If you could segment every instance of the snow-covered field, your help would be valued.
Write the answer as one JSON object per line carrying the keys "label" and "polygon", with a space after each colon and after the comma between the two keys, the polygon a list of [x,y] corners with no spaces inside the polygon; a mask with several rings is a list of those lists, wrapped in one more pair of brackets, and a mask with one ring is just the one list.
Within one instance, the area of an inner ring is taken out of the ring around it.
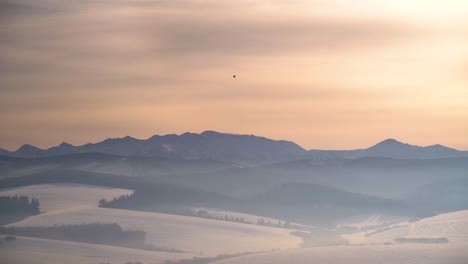
{"label": "snow-covered field", "polygon": [[6,196],[25,195],[31,198],[33,197],[38,198],[41,204],[40,208],[41,212],[50,212],[62,210],[76,209],[77,207],[86,208],[97,208],[99,199],[103,198],[110,199],[126,194],[132,193],[134,191],[122,189],[109,188],[77,184],[45,184],[43,185],[36,185],[0,191],[0,196]]}
{"label": "snow-covered field", "polygon": [[290,230],[229,222],[223,221],[157,213],[141,212],[117,209],[95,208],[80,208],[76,210],[64,210],[47,213],[31,217],[11,225],[16,226],[44,226],[68,224],[93,223],[97,222],[106,223],[117,223],[125,229],[135,229],[147,232],[147,242],[156,246],[173,248],[200,255],[214,255],[228,253],[237,253],[249,251],[262,251],[277,248],[296,248],[302,240],[289,234]]}
{"label": "snow-covered field", "polygon": [[[291,230],[201,218],[155,213],[103,208],[97,208],[97,201],[102,198],[111,199],[116,196],[132,192],[128,190],[113,189],[81,185],[39,185],[9,190],[0,192],[0,195],[26,195],[39,198],[43,213],[10,225],[15,226],[44,226],[89,223],[118,223],[125,229],[137,229],[147,232],[147,242],[156,246],[182,250],[188,253],[170,253],[138,250],[109,246],[20,237],[14,242],[4,242],[0,247],[0,263],[23,263],[27,264],[58,263],[80,264],[85,263],[123,263],[130,261],[159,264],[166,260],[189,259],[195,256],[211,257],[221,254],[267,251],[269,252],[238,257],[216,262],[218,264],[278,264],[286,263],[303,264],[353,264],[357,263],[402,264],[468,264],[468,210],[444,214],[411,222],[405,221],[354,234],[342,235],[351,245],[308,248],[299,248],[302,239],[290,234]],[[398,244],[394,239],[401,238],[431,239],[444,237],[449,243],[439,244]],[[380,225],[387,219],[372,217],[364,219],[354,219],[357,227],[366,227]],[[246,214],[238,215],[228,211],[210,210],[211,214],[221,216],[225,214],[244,218],[250,221],[256,221],[260,217]],[[264,218],[273,221],[277,220]]]}
{"label": "snow-covered field", "polygon": [[343,236],[346,239],[352,244],[375,244],[394,243],[396,238],[421,238],[425,239],[436,238],[446,238],[450,244],[463,244],[468,246],[468,210],[460,211],[443,214],[427,218],[412,222],[407,221],[391,225],[377,229]]}
{"label": "snow-covered field", "polygon": [[37,264],[64,263],[68,264],[109,263],[117,263],[122,264],[126,262],[134,262],[139,261],[148,264],[148,263],[161,264],[166,260],[188,259],[193,257],[189,254],[157,252],[101,245],[52,240],[23,237],[17,237],[16,241],[8,243],[4,242],[0,247],[0,263]]}
{"label": "snow-covered field", "polygon": [[344,227],[349,227],[359,229],[368,229],[373,227],[389,225],[390,224],[407,221],[409,219],[408,217],[394,216],[390,215],[374,214],[370,214],[368,215],[359,215],[338,221],[336,225]]}
{"label": "snow-covered field", "polygon": [[290,230],[216,220],[158,213],[142,212],[116,209],[98,208],[97,203],[100,198],[106,198],[110,199],[115,195],[119,195],[130,192],[126,190],[110,189],[79,185],[40,185],[21,188],[0,193],[2,195],[25,195],[38,197],[41,203],[41,210],[45,207],[45,213],[27,218],[22,221],[10,225],[13,226],[47,226],[69,224],[94,223],[117,223],[125,229],[135,229],[147,232],[147,242],[156,246],[177,249],[203,256],[212,256],[220,254],[245,252],[250,251],[262,251],[274,249],[297,248],[301,242],[300,238],[290,235]]}
{"label": "snow-covered field", "polygon": [[256,254],[255,255],[243,256],[215,262],[212,264],[377,264],[464,264],[468,263],[468,253],[465,246],[445,245],[392,245],[370,246],[345,246],[321,247],[306,249],[296,249]]}
{"label": "snow-covered field", "polygon": [[[464,264],[468,263],[468,210],[444,214],[412,222],[407,221],[355,234],[343,235],[351,244],[347,246],[341,246],[305,248],[263,253],[239,257],[216,262],[216,264],[282,264],[286,263],[303,264],[365,264],[369,263],[390,264]],[[398,238],[417,239],[431,239],[446,238],[448,242],[441,244],[433,244],[413,243],[399,244],[394,240]],[[370,226],[380,221],[363,221],[363,226]]]}
{"label": "snow-covered field", "polygon": [[[279,219],[266,217],[250,214],[233,211],[216,209],[200,208],[192,208],[192,212],[196,213],[200,210],[207,212],[211,217],[222,218],[228,215],[228,219],[235,218],[241,218],[247,223],[253,224],[257,224],[257,222],[262,220],[266,223],[270,222],[273,226],[278,224],[285,225],[286,221]],[[316,228],[313,226],[300,224],[292,222],[288,222],[289,224],[293,224],[302,228],[311,229]]]}

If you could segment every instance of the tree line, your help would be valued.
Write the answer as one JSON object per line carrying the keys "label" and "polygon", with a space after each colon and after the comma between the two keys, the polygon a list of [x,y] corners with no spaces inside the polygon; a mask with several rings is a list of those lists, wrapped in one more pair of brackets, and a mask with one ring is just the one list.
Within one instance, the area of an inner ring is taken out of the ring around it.
{"label": "tree line", "polygon": [[57,225],[46,227],[0,227],[0,233],[5,235],[24,236],[60,240],[80,242],[86,243],[101,244],[127,247],[145,249],[146,234],[144,231],[138,230],[123,230],[119,224],[111,224],[93,223],[91,224],[69,225]]}
{"label": "tree line", "polygon": [[36,198],[31,198],[30,200],[28,196],[0,196],[0,225],[8,224],[14,222],[19,221],[27,217],[39,214],[40,212],[40,201]]}

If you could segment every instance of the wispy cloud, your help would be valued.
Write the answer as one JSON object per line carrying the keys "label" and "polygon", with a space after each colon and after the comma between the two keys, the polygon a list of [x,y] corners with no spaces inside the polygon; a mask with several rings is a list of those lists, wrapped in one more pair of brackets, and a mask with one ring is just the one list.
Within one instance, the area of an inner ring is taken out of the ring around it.
{"label": "wispy cloud", "polygon": [[[468,41],[459,34],[467,28],[444,13],[436,18],[445,23],[429,24],[426,16],[416,16],[421,22],[401,11],[417,12],[396,1],[397,8],[385,8],[375,3],[367,7],[358,1],[351,5],[338,1],[284,1],[280,0],[218,1],[179,0],[170,1],[130,0],[71,1],[45,0],[0,0],[0,122],[4,128],[0,132],[1,146],[13,148],[24,142],[46,145],[65,140],[80,143],[114,135],[129,134],[143,137],[156,133],[211,129],[256,133],[277,137],[290,137],[289,127],[301,135],[297,140],[307,146],[331,148],[338,131],[351,131],[349,136],[372,141],[371,135],[392,130],[392,135],[375,135],[377,139],[387,136],[405,135],[408,114],[404,111],[411,109],[414,123],[419,120],[461,120],[466,114],[458,108],[465,103],[462,88],[467,82],[463,60],[467,57],[465,45]],[[451,139],[463,132],[453,121],[448,123]],[[428,133],[430,126],[421,126],[421,133]],[[308,134],[329,138],[317,141]],[[452,108],[446,110],[448,102],[452,102]],[[291,125],[278,127],[281,122]],[[79,136],[72,134],[76,131],[82,131]],[[451,145],[462,144],[459,139]],[[232,73],[240,77],[232,80]],[[383,120],[396,120],[392,124]],[[463,72],[461,77],[453,72]],[[434,116],[438,112],[445,116]]]}

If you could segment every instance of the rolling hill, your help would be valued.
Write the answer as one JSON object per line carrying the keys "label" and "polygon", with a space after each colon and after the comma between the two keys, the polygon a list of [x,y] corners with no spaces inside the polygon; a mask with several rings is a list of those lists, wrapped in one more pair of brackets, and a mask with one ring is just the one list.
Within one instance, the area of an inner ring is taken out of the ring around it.
{"label": "rolling hill", "polygon": [[[289,234],[291,230],[270,227],[184,216],[150,212],[141,212],[117,209],[97,208],[98,200],[91,202],[96,196],[98,188],[102,191],[102,198],[126,191],[81,185],[40,185],[8,190],[0,192],[0,195],[24,194],[29,196],[36,195],[42,201],[40,205],[49,210],[44,213],[21,221],[8,226],[46,226],[91,223],[116,223],[128,230],[144,230],[147,234],[147,242],[156,246],[179,249],[195,255],[215,256],[219,254],[236,253],[251,251],[263,251],[275,248],[296,248],[300,242],[299,238]],[[72,194],[73,199],[68,197],[68,193]]]}
{"label": "rolling hill", "polygon": [[400,238],[409,239],[423,239],[444,238],[448,240],[448,243],[453,244],[468,245],[468,211],[464,210],[442,214],[427,218],[420,219],[416,221],[410,221],[398,223],[376,229],[354,234],[346,235],[342,236],[352,244],[373,244],[396,243],[396,240]]}
{"label": "rolling hill", "polygon": [[242,263],[269,264],[297,263],[299,264],[318,263],[341,264],[375,263],[388,264],[417,264],[421,263],[438,264],[464,264],[468,258],[466,248],[468,244],[468,211],[458,211],[410,222],[403,222],[360,233],[346,235],[342,235],[351,244],[346,246],[334,246],[294,249],[276,252],[270,252],[238,257],[214,262],[216,264],[238,264]]}

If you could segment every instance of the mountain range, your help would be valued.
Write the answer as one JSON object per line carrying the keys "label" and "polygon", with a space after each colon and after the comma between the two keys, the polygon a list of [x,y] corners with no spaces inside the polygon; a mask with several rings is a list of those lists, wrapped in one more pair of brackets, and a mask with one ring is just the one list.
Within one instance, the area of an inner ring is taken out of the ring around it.
{"label": "mountain range", "polygon": [[438,144],[427,146],[425,147],[403,143],[394,139],[387,139],[365,149],[349,150],[309,150],[310,157],[323,158],[332,157],[337,158],[380,157],[400,159],[434,159],[443,158],[466,157],[468,156],[468,151],[461,151]]}
{"label": "mountain range", "polygon": [[[393,139],[388,139],[368,148],[352,150],[307,150],[292,142],[277,140],[251,135],[240,135],[206,131],[200,134],[190,133],[155,136],[145,140],[128,137],[107,139],[101,142],[75,146],[65,143],[44,150],[27,144],[13,152],[4,150],[0,156],[0,189],[42,184],[73,183],[137,190],[144,198],[135,197],[134,206],[125,209],[164,211],[194,205],[211,208],[226,209],[315,225],[326,225],[330,221],[359,214],[376,213],[403,215],[408,217],[429,215],[468,208],[468,183],[466,175],[468,168],[468,152],[437,145],[423,147],[403,143]],[[162,202],[155,207],[150,207],[145,197]],[[179,204],[173,205],[172,200],[177,200]],[[170,192],[158,191],[166,189]]]}
{"label": "mountain range", "polygon": [[424,147],[403,143],[393,139],[387,139],[375,145],[365,149],[347,150],[306,150],[294,142],[282,140],[274,140],[258,136],[223,133],[212,131],[206,131],[199,134],[195,133],[156,135],[144,140],[138,139],[128,136],[121,138],[109,138],[97,143],[90,143],[78,146],[65,143],[47,149],[43,149],[27,144],[14,151],[0,150],[0,155],[19,157],[42,157],[91,152],[127,156],[178,158],[193,160],[216,160],[230,162],[245,165],[258,165],[302,159],[313,159],[322,160],[338,158],[381,157],[401,159],[428,159],[462,157],[468,157],[468,151],[461,151],[440,145],[433,145]]}

